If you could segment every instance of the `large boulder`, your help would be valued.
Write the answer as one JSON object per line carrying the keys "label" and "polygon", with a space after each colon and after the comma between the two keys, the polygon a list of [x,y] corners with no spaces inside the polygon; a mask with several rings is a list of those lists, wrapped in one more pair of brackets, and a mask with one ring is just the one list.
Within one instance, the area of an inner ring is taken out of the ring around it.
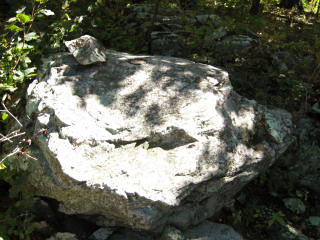
{"label": "large boulder", "polygon": [[[290,113],[279,109],[269,109],[239,95],[233,90],[226,72],[212,66],[196,63],[182,59],[169,57],[132,55],[104,49],[97,40],[88,35],[67,43],[72,53],[57,53],[45,61],[41,78],[30,85],[28,90],[26,111],[30,127],[34,135],[30,152],[37,160],[21,158],[14,161],[18,167],[26,169],[30,172],[27,183],[31,184],[38,195],[53,198],[60,202],[60,211],[70,214],[81,214],[91,219],[101,226],[128,226],[132,228],[159,232],[166,223],[182,229],[197,224],[218,212],[245,185],[261,172],[267,169],[285,151],[292,141],[291,130],[292,125]],[[78,64],[87,58],[86,65]],[[92,55],[86,49],[92,49]]]}

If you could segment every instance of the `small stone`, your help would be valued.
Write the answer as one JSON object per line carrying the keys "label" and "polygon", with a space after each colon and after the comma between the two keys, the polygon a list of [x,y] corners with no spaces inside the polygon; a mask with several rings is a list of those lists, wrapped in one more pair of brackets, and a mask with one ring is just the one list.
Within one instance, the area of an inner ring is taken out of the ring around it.
{"label": "small stone", "polygon": [[45,221],[39,221],[41,222],[36,222],[32,223],[32,225],[36,231],[42,231],[44,229],[49,227],[48,223]]}
{"label": "small stone", "polygon": [[316,227],[320,226],[320,217],[318,216],[310,216],[308,219],[309,224]]}
{"label": "small stone", "polygon": [[79,63],[83,65],[87,65],[95,63],[104,62],[107,60],[106,51],[105,47],[95,38],[91,36],[87,35],[85,35],[81,37],[74,40],[64,42],[66,46]]}
{"label": "small stone", "polygon": [[220,17],[216,15],[212,14],[202,14],[204,15],[199,15],[195,16],[195,18],[198,23],[203,25],[208,24],[216,24],[221,21]]}
{"label": "small stone", "polygon": [[54,236],[50,236],[52,237],[45,239],[48,240],[79,240],[76,236],[75,234],[67,232],[60,232],[56,233]]}
{"label": "small stone", "polygon": [[283,201],[286,207],[293,212],[298,213],[296,214],[301,214],[305,212],[305,206],[304,204],[300,199],[296,198],[286,198],[284,199],[283,200]]}
{"label": "small stone", "polygon": [[201,240],[199,239],[208,240],[244,240],[242,236],[236,232],[233,228],[227,225],[223,224],[216,223],[208,221],[204,221],[204,222],[197,226],[183,233],[187,240]]}
{"label": "small stone", "polygon": [[89,240],[107,240],[109,236],[113,233],[113,232],[114,231],[109,228],[100,228],[94,232],[89,236]]}
{"label": "small stone", "polygon": [[316,103],[312,106],[311,111],[315,113],[320,114],[320,111],[319,102]]}
{"label": "small stone", "polygon": [[277,238],[275,239],[292,240],[308,240],[308,237],[303,234],[300,230],[289,224],[284,224],[286,225],[283,225],[280,231],[280,236]]}
{"label": "small stone", "polygon": [[185,240],[185,239],[181,231],[180,230],[175,228],[171,226],[168,227],[164,230],[162,235],[160,239],[161,240]]}

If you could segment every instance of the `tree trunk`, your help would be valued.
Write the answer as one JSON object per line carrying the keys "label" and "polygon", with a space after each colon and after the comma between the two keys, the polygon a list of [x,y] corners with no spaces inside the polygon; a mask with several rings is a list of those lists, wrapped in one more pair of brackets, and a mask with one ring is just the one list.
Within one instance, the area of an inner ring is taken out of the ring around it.
{"label": "tree trunk", "polygon": [[252,0],[252,4],[249,12],[251,16],[252,15],[257,15],[259,13],[260,5],[260,0]]}

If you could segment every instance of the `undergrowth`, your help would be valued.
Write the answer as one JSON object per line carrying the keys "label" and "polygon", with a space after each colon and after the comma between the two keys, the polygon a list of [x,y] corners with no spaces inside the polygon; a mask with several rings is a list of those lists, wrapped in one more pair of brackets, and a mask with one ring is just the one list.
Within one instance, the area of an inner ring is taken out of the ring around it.
{"label": "undergrowth", "polygon": [[0,171],[0,190],[1,194],[0,203],[0,239],[6,240],[15,239],[27,240],[31,240],[33,229],[32,221],[34,217],[32,213],[31,214],[31,209],[34,203],[34,199],[32,193],[28,187],[26,189],[25,182],[26,173],[22,172],[18,172],[9,167],[4,170]]}

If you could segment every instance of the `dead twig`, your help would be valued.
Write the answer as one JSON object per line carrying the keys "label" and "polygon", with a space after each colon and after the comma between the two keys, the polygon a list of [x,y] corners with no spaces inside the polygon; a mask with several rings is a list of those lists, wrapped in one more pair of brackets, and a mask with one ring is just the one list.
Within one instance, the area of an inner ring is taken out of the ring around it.
{"label": "dead twig", "polygon": [[12,132],[5,136],[4,135],[0,133],[0,135],[2,138],[1,137],[0,142],[8,141],[12,143],[13,141],[10,139],[17,137],[24,135],[25,135],[25,132],[19,133],[20,131],[20,129],[17,130]]}
{"label": "dead twig", "polygon": [[3,102],[1,103],[4,109],[5,110],[0,110],[0,112],[5,112],[13,118],[20,126],[20,127],[24,127],[23,126],[20,122],[7,108]]}
{"label": "dead twig", "polygon": [[[4,110],[0,110],[0,112],[5,112],[9,115],[19,124],[20,128],[21,129],[15,130],[6,135],[4,135],[0,133],[1,139],[0,137],[0,142],[4,142],[9,141],[7,142],[13,143],[12,139],[16,139],[24,135],[26,135],[26,132],[20,132],[23,127],[22,123],[8,110],[4,103],[4,102],[6,95],[2,100],[1,104]],[[8,154],[5,157],[0,160],[0,164],[1,164],[7,159],[10,157],[15,156],[19,154],[21,154],[25,156],[34,160],[38,160],[37,159],[29,155],[29,154],[27,150],[31,145],[32,142],[31,139],[25,138],[18,142],[16,147]]]}

